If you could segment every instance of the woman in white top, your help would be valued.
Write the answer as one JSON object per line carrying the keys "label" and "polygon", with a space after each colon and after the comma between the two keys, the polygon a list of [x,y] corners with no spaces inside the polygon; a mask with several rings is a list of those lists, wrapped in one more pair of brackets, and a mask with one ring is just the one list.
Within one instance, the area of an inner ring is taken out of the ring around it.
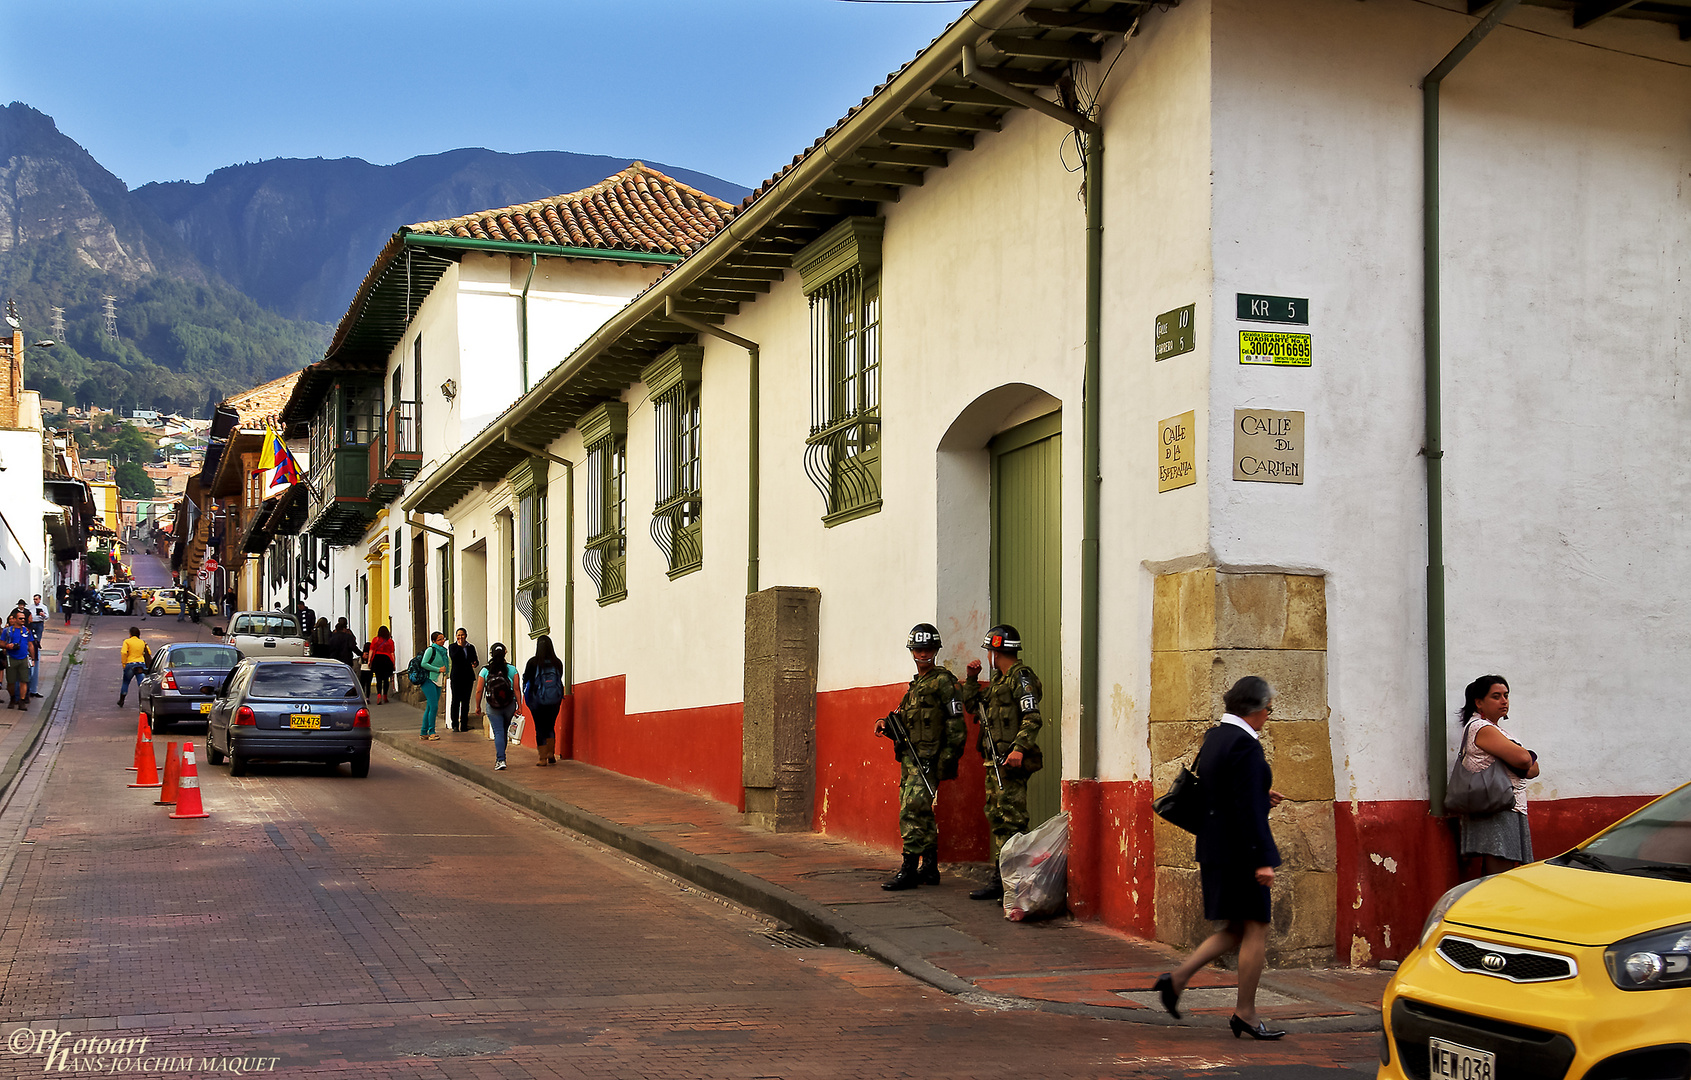
{"label": "woman in white top", "polygon": [[1521,746],[1499,725],[1509,712],[1509,685],[1501,675],[1483,675],[1467,686],[1461,716],[1463,721],[1461,755],[1464,769],[1476,773],[1492,767],[1508,768],[1514,797],[1514,805],[1494,814],[1460,819],[1460,853],[1463,858],[1474,857],[1481,859],[1483,875],[1496,874],[1533,860],[1525,794],[1526,783],[1540,774],[1536,753]]}

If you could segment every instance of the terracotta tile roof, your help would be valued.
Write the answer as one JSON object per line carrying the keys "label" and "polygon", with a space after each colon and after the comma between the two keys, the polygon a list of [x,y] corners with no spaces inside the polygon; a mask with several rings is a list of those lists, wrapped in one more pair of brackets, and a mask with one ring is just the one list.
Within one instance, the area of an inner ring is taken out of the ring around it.
{"label": "terracotta tile roof", "polygon": [[408,226],[408,232],[500,241],[653,252],[686,255],[704,243],[735,214],[733,206],[636,161],[630,166],[589,188],[528,203]]}
{"label": "terracotta tile roof", "polygon": [[273,424],[279,423],[278,415],[289,399],[301,373],[294,372],[229,398],[223,403],[237,410],[239,417],[239,427],[243,429],[261,429],[268,420]]}

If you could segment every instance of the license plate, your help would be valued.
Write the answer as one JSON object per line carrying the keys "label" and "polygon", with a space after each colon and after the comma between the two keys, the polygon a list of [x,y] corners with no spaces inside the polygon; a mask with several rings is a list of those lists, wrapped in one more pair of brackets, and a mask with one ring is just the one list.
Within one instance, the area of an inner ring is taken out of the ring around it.
{"label": "license plate", "polygon": [[291,714],[290,719],[290,729],[321,729],[321,718],[315,715],[305,714]]}
{"label": "license plate", "polygon": [[1444,1080],[1495,1080],[1495,1054],[1433,1038],[1429,1038],[1430,1076]]}
{"label": "license plate", "polygon": [[212,704],[209,702],[205,702],[198,705],[198,711],[202,714],[209,714],[212,708]]}

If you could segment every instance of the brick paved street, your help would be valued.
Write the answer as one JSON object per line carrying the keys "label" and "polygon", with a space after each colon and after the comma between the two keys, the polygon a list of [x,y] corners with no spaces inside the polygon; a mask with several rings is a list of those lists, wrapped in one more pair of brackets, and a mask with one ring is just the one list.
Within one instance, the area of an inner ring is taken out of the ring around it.
{"label": "brick paved street", "polygon": [[[146,1056],[193,1057],[195,1069],[142,1074],[200,1076],[203,1058],[276,1059],[276,1075],[464,1077],[1357,1076],[1371,1073],[1375,1035],[1303,1033],[1281,1045],[1254,1047],[1213,1028],[1157,1027],[1042,1012],[986,1009],[917,982],[871,958],[840,949],[787,947],[771,938],[769,921],[568,832],[459,779],[379,745],[368,780],[316,766],[257,766],[242,780],[206,763],[199,733],[159,736],[196,742],[209,820],[170,821],[155,792],[126,787],[136,713],[116,708],[116,648],[128,621],[110,617],[97,622],[44,740],[43,758],[20,774],[0,815],[0,846],[10,863],[0,890],[0,1038],[10,1038],[0,1075],[41,1076],[44,1062],[13,1035],[20,1029],[72,1031],[61,1050],[79,1039],[150,1038]],[[210,635],[205,627],[150,620],[149,642]]]}

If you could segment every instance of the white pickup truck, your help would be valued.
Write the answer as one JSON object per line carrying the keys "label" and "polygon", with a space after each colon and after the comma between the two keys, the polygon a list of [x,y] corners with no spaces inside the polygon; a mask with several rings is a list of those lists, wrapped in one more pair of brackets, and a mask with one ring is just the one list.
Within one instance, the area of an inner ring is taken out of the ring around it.
{"label": "white pickup truck", "polygon": [[242,658],[308,656],[308,643],[300,634],[296,615],[275,611],[244,611],[235,613],[223,642],[233,646]]}

